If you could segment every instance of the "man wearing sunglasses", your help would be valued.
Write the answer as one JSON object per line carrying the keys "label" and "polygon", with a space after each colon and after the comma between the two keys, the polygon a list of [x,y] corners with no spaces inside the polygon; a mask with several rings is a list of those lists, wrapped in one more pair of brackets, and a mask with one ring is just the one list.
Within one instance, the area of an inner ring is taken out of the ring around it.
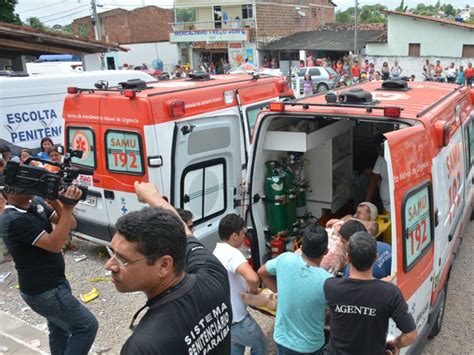
{"label": "man wearing sunglasses", "polygon": [[[121,354],[189,354],[193,353],[230,354],[230,328],[232,321],[229,284],[226,270],[215,257],[192,236],[188,227],[180,218],[173,207],[163,199],[153,184],[135,182],[135,188],[138,200],[150,206],[123,216],[116,222],[116,231],[109,250],[111,257],[104,267],[111,271],[113,283],[119,292],[128,292],[143,291],[149,300],[135,315],[130,326],[133,332],[122,348]],[[136,325],[134,323],[141,311],[148,306],[148,311]]]}

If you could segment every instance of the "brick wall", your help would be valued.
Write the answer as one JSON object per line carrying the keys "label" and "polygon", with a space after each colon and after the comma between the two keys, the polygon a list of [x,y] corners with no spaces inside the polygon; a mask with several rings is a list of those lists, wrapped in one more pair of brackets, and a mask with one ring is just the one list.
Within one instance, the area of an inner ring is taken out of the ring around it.
{"label": "brick wall", "polygon": [[[172,10],[163,9],[155,6],[149,6],[129,11],[118,9],[99,14],[102,24],[103,40],[108,40],[109,42],[124,43],[146,43],[153,42],[168,41],[171,28],[169,24],[174,21],[174,15]],[[73,21],[72,28],[74,35],[80,36],[87,32],[87,37],[94,40],[94,31],[90,17],[84,17]]]}
{"label": "brick wall", "polygon": [[[334,6],[329,0],[267,0],[265,1],[258,1],[256,5],[256,11],[259,42],[266,42],[290,35],[297,32],[313,30],[326,23],[334,22]],[[305,17],[298,13],[299,11],[304,12]],[[297,6],[301,10],[296,10]]]}

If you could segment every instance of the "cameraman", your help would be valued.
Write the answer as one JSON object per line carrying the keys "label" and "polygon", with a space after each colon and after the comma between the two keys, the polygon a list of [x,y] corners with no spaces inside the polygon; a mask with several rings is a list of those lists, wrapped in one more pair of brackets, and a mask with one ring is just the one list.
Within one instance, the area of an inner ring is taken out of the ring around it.
{"label": "cameraman", "polygon": [[[30,194],[16,194],[14,189],[6,185],[3,193],[7,201],[4,214],[0,216],[0,234],[3,238],[14,260],[18,275],[21,296],[24,300],[34,311],[47,319],[49,334],[50,349],[52,354],[87,354],[93,343],[98,329],[98,323],[94,315],[86,308],[72,295],[70,286],[65,276],[65,265],[61,250],[68,237],[70,231],[77,225],[72,213],[74,206],[82,195],[82,190],[71,184],[67,189],[60,192],[60,197],[64,204],[57,200],[47,200],[53,209],[49,207],[41,200]],[[52,223],[56,225],[53,230]]]}

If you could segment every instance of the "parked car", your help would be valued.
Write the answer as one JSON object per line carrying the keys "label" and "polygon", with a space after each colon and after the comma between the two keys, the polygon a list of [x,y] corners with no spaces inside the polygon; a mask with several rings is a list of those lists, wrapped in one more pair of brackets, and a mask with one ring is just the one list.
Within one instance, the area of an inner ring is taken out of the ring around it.
{"label": "parked car", "polygon": [[[333,88],[338,83],[340,79],[340,75],[331,68],[327,67],[315,66],[317,67],[307,67],[299,68],[297,74],[300,81],[300,93],[303,93],[303,82],[305,74],[310,74],[314,85],[314,92],[317,93],[317,92],[321,93]],[[297,89],[296,88],[296,78],[293,74],[291,82],[293,90]]]}

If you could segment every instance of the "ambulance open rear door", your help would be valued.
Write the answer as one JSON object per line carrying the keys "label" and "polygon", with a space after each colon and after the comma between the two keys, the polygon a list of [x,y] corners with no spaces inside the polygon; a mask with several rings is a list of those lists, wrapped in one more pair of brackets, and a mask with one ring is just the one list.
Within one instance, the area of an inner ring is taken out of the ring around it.
{"label": "ambulance open rear door", "polygon": [[241,124],[235,110],[227,110],[213,115],[187,120],[177,121],[174,128],[172,149],[171,187],[170,198],[174,206],[189,210],[194,214],[195,235],[207,247],[212,249],[219,239],[217,233],[219,221],[228,213],[235,212],[235,206],[240,195],[242,178],[241,167],[242,163],[241,154]]}
{"label": "ambulance open rear door", "polygon": [[[430,307],[432,291],[434,236],[435,218],[433,196],[433,187],[431,173],[430,142],[423,127],[419,126],[414,126],[386,133],[385,152],[385,157],[387,161],[389,180],[389,188],[391,192],[392,248],[392,273],[397,272],[396,284],[400,288],[419,331],[427,324]],[[392,320],[389,331],[393,336],[399,333]]]}

